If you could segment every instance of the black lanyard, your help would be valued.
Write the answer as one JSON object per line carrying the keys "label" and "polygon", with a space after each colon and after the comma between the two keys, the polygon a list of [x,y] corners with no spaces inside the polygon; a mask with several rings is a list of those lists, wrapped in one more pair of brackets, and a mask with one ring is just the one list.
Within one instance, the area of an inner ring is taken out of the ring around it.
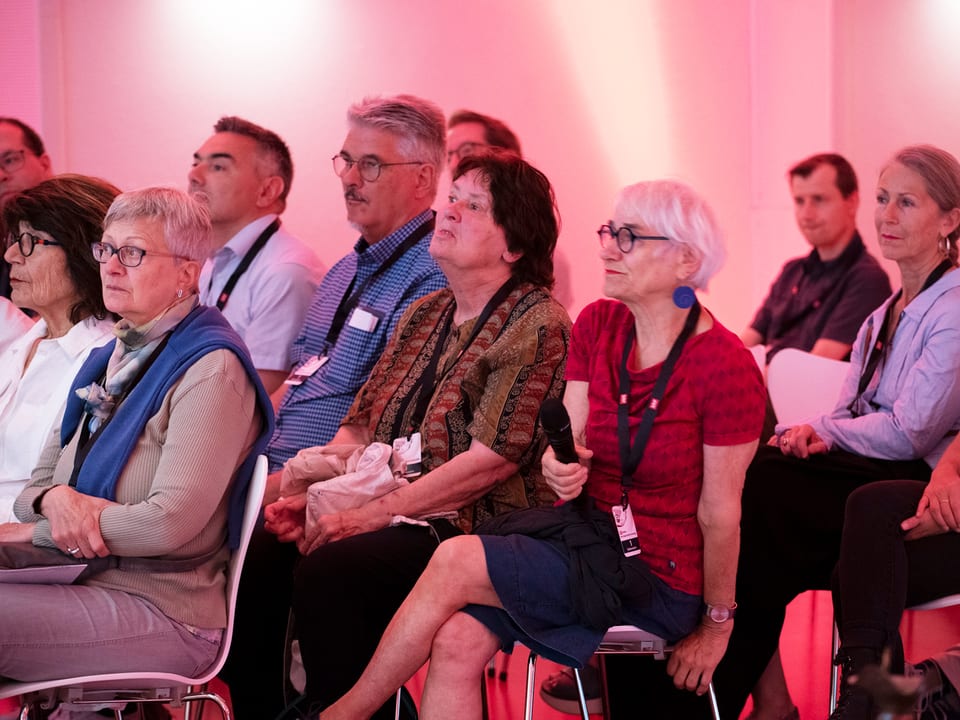
{"label": "black lanyard", "polygon": [[[239,264],[231,275],[217,299],[216,307],[222,311],[229,299],[239,279],[247,270],[252,262],[281,225],[279,216],[263,231],[246,253]],[[213,278],[211,274],[210,285],[212,285]]]}
{"label": "black lanyard", "polygon": [[435,223],[435,214],[415,229],[411,235],[404,240],[385,261],[375,269],[373,273],[355,288],[356,274],[352,280],[339,304],[326,337],[323,354],[328,354],[330,348],[335,346],[347,318],[359,303],[360,297],[374,279],[378,277],[388,269],[408,251],[434,229]]}
{"label": "black lanyard", "polygon": [[[880,328],[876,336],[866,363],[860,377],[856,395],[847,408],[853,417],[859,416],[855,409],[874,375],[884,355],[889,342],[887,337],[897,302],[903,293],[900,288],[891,300]],[[940,279],[954,265],[948,260],[943,260],[930,274],[926,279],[918,295],[924,292]]]}
{"label": "black lanyard", "polygon": [[632,448],[630,443],[629,426],[630,413],[629,398],[631,383],[628,368],[628,361],[636,339],[636,329],[633,325],[626,340],[621,362],[619,379],[618,418],[618,434],[621,464],[621,482],[622,492],[621,503],[626,507],[627,491],[633,486],[633,476],[641,461],[652,430],[653,424],[666,389],[667,384],[686,341],[691,337],[699,319],[701,307],[696,301],[690,310],[680,334],[675,341],[659,373],[652,392],[650,400],[643,412],[640,424]]}
{"label": "black lanyard", "polygon": [[425,369],[401,405],[394,424],[392,437],[396,438],[406,434],[403,430],[403,418],[412,399],[416,396],[417,402],[409,421],[410,433],[418,430],[425,416],[427,408],[433,397],[436,387],[457,364],[465,352],[480,333],[492,314],[504,301],[517,285],[517,281],[511,277],[494,295],[487,303],[478,317],[467,340],[452,360],[447,362],[442,372],[437,376],[439,362],[452,327],[456,305],[454,301],[447,309],[439,327],[439,334],[431,356]]}

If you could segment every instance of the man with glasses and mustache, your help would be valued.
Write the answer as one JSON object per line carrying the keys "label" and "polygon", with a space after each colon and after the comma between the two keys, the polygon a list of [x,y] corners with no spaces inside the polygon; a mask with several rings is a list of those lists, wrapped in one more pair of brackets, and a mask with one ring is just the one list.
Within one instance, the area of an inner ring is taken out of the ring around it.
{"label": "man with glasses and mustache", "polygon": [[[332,161],[332,170],[340,179],[349,224],[361,234],[352,250],[327,272],[315,295],[293,349],[297,364],[286,381],[287,388],[279,408],[274,435],[268,447],[271,474],[264,505],[274,502],[279,494],[280,469],[299,449],[328,444],[382,352],[401,315],[414,300],[446,286],[446,279],[428,252],[434,226],[433,204],[444,164],[445,123],[442,111],[431,102],[409,95],[367,98],[348,109],[348,134]],[[284,706],[281,680],[293,565],[298,553],[295,543],[281,543],[260,527],[254,535],[241,582],[233,649],[222,677],[228,682],[239,720],[274,718]],[[263,677],[277,680],[264,687]]]}
{"label": "man with glasses and mustache", "polygon": [[[5,204],[8,198],[23,190],[31,188],[52,176],[51,163],[40,137],[31,127],[16,118],[0,117],[0,209]],[[9,266],[5,261],[0,261],[0,296],[10,297]]]}

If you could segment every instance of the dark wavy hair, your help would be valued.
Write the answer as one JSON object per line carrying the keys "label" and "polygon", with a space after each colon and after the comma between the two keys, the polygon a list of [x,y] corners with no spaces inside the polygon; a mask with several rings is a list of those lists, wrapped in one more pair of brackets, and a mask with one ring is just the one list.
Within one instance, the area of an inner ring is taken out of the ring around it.
{"label": "dark wavy hair", "polygon": [[488,148],[481,152],[462,158],[452,175],[454,180],[471,171],[478,170],[478,179],[491,195],[494,222],[503,229],[508,250],[522,255],[511,267],[512,276],[520,282],[526,282],[549,290],[554,286],[553,257],[560,229],[560,219],[552,186],[544,174],[512,152],[497,148]]}
{"label": "dark wavy hair", "polygon": [[91,315],[99,319],[114,315],[106,310],[103,300],[99,265],[93,258],[90,245],[101,240],[103,220],[113,200],[121,192],[118,188],[102,179],[74,174],[63,174],[44,181],[10,198],[2,207],[2,225],[8,241],[18,233],[20,222],[27,222],[35,229],[49,234],[59,243],[65,254],[68,274],[78,294],[78,300],[71,308],[69,318],[74,325]]}

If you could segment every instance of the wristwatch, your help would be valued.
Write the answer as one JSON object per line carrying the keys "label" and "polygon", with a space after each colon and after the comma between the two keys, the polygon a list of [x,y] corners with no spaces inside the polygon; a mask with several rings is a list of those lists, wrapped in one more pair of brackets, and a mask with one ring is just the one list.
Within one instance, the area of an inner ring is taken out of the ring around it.
{"label": "wristwatch", "polygon": [[737,607],[737,603],[735,602],[729,606],[721,604],[713,605],[706,603],[705,616],[714,622],[719,623],[723,623],[735,617]]}

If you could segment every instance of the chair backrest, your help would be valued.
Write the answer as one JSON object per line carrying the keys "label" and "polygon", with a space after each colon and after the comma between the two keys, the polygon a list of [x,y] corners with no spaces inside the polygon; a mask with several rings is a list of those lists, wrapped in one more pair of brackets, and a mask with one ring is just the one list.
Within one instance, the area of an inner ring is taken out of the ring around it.
{"label": "chair backrest", "polygon": [[779,423],[793,425],[821,414],[827,414],[834,408],[844,381],[850,369],[850,363],[817,356],[795,349],[783,349],[774,356],[767,369],[767,386],[771,402]]}
{"label": "chair backrest", "polygon": [[248,489],[244,510],[239,546],[232,552],[227,571],[226,595],[227,605],[227,623],[217,660],[203,678],[198,680],[195,684],[203,684],[218,675],[226,661],[232,641],[235,612],[241,574],[253,532],[259,519],[268,475],[268,458],[261,454],[257,459]]}

